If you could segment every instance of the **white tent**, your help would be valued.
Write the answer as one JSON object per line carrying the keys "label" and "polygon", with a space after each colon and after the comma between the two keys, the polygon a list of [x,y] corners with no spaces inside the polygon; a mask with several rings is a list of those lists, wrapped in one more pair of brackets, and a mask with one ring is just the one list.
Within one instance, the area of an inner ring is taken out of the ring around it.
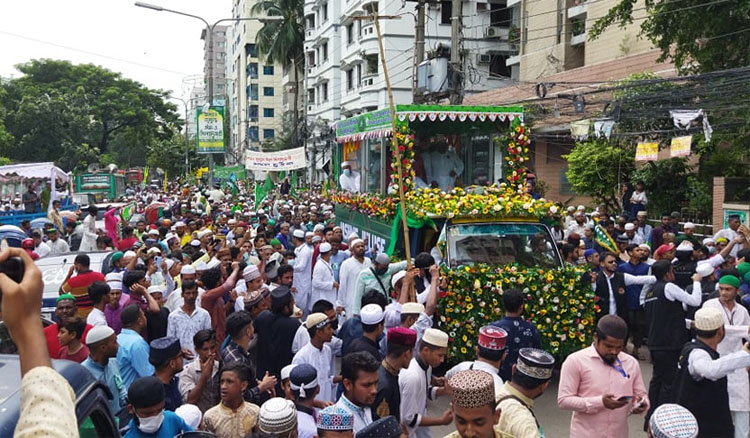
{"label": "white tent", "polygon": [[[52,162],[43,162],[39,163],[22,163],[3,166],[0,166],[0,179],[11,179],[15,178],[26,179],[49,179],[51,183],[51,187],[52,193],[56,193],[56,180],[59,179],[63,182],[68,182],[71,176],[58,167]],[[49,208],[51,208],[51,202],[55,199],[51,198]]]}

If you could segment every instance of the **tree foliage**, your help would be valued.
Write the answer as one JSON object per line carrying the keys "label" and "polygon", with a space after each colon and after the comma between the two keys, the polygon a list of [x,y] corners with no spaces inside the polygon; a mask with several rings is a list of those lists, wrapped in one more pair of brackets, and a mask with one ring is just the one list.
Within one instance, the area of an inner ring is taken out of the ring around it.
{"label": "tree foliage", "polygon": [[[661,52],[661,60],[671,59],[681,73],[708,72],[750,65],[750,53],[747,49],[750,45],[750,0],[645,0],[645,20],[636,19],[640,24],[641,33],[649,39]],[[588,33],[590,38],[596,39],[604,30],[615,24],[624,27],[633,23],[637,0],[621,0],[604,16],[597,20]]]}
{"label": "tree foliage", "polygon": [[597,202],[606,204],[610,211],[619,211],[621,208],[618,189],[621,184],[627,182],[634,168],[634,151],[630,148],[623,148],[602,139],[595,139],[583,142],[578,142],[568,155],[562,157],[568,161],[567,178],[573,190],[577,193],[590,196]]}
{"label": "tree foliage", "polygon": [[180,122],[175,106],[165,100],[167,92],[149,89],[137,82],[123,77],[119,74],[91,64],[74,65],[67,61],[49,60],[34,60],[16,67],[24,76],[4,81],[0,87],[0,153],[17,161],[53,161],[68,170],[80,169],[105,157],[114,157],[118,166],[145,164],[146,146],[152,142],[169,140],[180,127]]}

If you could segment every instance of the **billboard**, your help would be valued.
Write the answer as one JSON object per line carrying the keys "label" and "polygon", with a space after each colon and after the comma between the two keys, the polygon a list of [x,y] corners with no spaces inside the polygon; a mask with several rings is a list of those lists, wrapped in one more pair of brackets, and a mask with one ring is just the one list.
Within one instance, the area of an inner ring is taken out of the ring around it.
{"label": "billboard", "polygon": [[197,153],[202,154],[224,153],[225,149],[224,132],[224,106],[213,106],[204,112],[204,108],[200,107],[197,108]]}

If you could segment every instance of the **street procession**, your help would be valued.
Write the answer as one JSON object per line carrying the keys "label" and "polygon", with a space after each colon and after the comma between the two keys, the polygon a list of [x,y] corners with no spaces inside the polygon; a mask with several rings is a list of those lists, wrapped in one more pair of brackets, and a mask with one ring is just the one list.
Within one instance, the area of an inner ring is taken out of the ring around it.
{"label": "street procession", "polygon": [[750,438],[750,120],[744,111],[750,98],[750,23],[747,0],[567,0],[277,0],[163,0],[159,3],[41,1],[6,5],[0,39],[5,40],[0,83],[0,437],[251,438]]}

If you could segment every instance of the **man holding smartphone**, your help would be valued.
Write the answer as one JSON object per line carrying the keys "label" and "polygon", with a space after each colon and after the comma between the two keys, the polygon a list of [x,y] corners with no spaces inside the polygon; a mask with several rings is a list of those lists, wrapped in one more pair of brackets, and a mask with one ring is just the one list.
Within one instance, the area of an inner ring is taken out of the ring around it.
{"label": "man holding smartphone", "polygon": [[633,414],[642,414],[649,408],[649,401],[638,361],[633,357],[622,352],[628,335],[627,323],[617,315],[606,315],[600,319],[597,325],[593,345],[570,355],[562,365],[558,394],[558,408],[574,411],[571,420],[570,436],[581,437],[592,437],[623,438],[628,437],[628,415]]}

